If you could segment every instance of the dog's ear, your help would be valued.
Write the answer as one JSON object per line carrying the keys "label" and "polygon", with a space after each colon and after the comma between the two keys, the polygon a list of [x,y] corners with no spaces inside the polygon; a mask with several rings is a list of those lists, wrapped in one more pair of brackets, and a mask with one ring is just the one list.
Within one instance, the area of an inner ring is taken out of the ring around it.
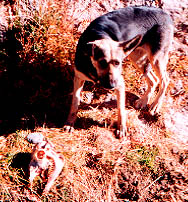
{"label": "dog's ear", "polygon": [[94,42],[88,42],[85,47],[84,50],[85,55],[90,56],[92,56],[94,46],[95,47],[96,46]]}
{"label": "dog's ear", "polygon": [[125,55],[129,55],[140,43],[143,37],[142,35],[138,35],[132,39],[128,41],[121,42],[119,43],[119,47],[122,47],[124,51]]}
{"label": "dog's ear", "polygon": [[87,45],[87,52],[89,56],[93,56],[94,59],[97,60],[100,58],[104,57],[104,53],[102,49],[97,45],[95,41],[93,42],[88,42]]}
{"label": "dog's ear", "polygon": [[86,44],[84,52],[85,52],[85,55],[90,56],[94,56],[96,51],[98,48],[98,47],[95,42],[96,41],[91,41],[93,42],[89,42]]}

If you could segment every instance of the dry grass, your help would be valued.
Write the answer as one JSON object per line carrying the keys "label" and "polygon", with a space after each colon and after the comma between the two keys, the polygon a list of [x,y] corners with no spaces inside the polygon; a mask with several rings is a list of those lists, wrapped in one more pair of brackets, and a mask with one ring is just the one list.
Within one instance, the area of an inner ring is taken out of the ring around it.
{"label": "dry grass", "polygon": [[[168,67],[168,71],[172,80],[169,87],[161,113],[159,117],[151,117],[146,113],[135,110],[133,101],[137,95],[141,95],[145,90],[145,81],[140,79],[140,75],[127,60],[124,73],[128,93],[127,112],[127,122],[129,137],[126,141],[121,141],[115,138],[113,130],[110,126],[117,118],[116,102],[114,92],[110,92],[106,95],[105,91],[91,85],[85,87],[86,91],[82,93],[83,102],[80,108],[75,132],[71,134],[64,133],[58,126],[66,119],[71,98],[70,94],[72,86],[72,67],[74,63],[74,54],[78,38],[90,21],[102,13],[121,6],[121,2],[107,1],[74,1],[70,3],[66,1],[45,0],[39,1],[38,10],[33,10],[28,1],[17,1],[12,9],[9,34],[13,32],[17,42],[22,48],[11,51],[5,47],[5,51],[14,61],[10,63],[5,59],[0,67],[7,69],[0,75],[2,84],[8,86],[9,93],[0,92],[5,97],[1,104],[4,108],[1,114],[3,131],[2,132],[0,148],[0,201],[115,201],[137,201],[141,202],[150,201],[188,201],[187,187],[188,149],[186,143],[179,136],[180,126],[173,116],[177,112],[183,115],[187,113],[187,102],[188,84],[186,78],[188,73],[185,68],[188,64],[188,58],[172,52]],[[28,166],[32,145],[26,141],[26,137],[30,132],[30,128],[41,133],[52,141],[56,145],[56,149],[65,157],[66,162],[63,170],[47,196],[41,198],[40,193],[43,186],[40,177],[35,180],[34,190],[28,189]],[[178,80],[182,81],[183,91],[173,93]],[[90,13],[95,4],[97,9]],[[174,122],[176,130],[171,127]],[[182,130],[186,133],[186,127]]]}

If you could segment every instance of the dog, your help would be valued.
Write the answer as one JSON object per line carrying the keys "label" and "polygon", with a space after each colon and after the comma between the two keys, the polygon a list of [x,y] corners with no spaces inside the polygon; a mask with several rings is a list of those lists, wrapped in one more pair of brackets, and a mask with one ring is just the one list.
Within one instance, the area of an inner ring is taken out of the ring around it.
{"label": "dog", "polygon": [[166,69],[168,61],[168,55],[173,38],[173,22],[170,16],[161,9],[152,7],[138,6],[133,6],[116,10],[99,17],[90,23],[81,36],[78,43],[75,56],[75,69],[73,97],[69,116],[64,127],[65,130],[71,132],[74,128],[74,123],[76,119],[76,115],[80,101],[80,93],[86,80],[98,83],[106,89],[115,89],[117,94],[118,121],[117,124],[117,133],[120,137],[124,137],[127,131],[126,126],[125,99],[125,89],[124,80],[122,74],[122,62],[127,56],[134,65],[145,77],[148,87],[147,91],[145,93],[135,104],[137,109],[143,109],[149,104],[151,96],[154,92],[157,86],[159,85],[158,93],[149,108],[149,112],[153,115],[159,112],[169,81]]}
{"label": "dog", "polygon": [[34,180],[36,176],[41,176],[42,180],[46,182],[45,188],[44,189],[42,193],[42,195],[46,195],[49,191],[54,182],[61,172],[64,165],[64,157],[56,152],[54,146],[50,141],[45,138],[41,138],[40,136],[38,140],[38,135],[35,135],[35,133],[31,133],[29,137],[29,142],[31,142],[35,144],[35,145],[32,152],[31,159],[29,166],[29,178],[30,188],[32,189],[33,184],[33,180]]}

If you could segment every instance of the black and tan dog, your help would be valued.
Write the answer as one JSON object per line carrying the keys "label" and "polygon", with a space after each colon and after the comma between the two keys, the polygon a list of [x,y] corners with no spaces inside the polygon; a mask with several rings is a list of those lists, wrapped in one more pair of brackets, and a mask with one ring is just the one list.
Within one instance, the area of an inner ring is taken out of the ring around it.
{"label": "black and tan dog", "polygon": [[138,70],[145,75],[148,86],[146,93],[136,102],[136,108],[145,108],[149,102],[152,94],[155,90],[156,87],[159,83],[159,89],[158,94],[149,108],[150,113],[153,115],[159,111],[169,81],[166,70],[166,66],[168,61],[168,57],[169,49],[171,45],[173,37],[173,23],[169,15],[159,8],[136,6],[134,7],[126,7],[106,14],[96,19],[92,22],[90,24],[81,36],[78,42],[75,59],[75,71],[73,96],[71,110],[64,129],[70,131],[73,129],[77,111],[80,100],[80,94],[85,80],[91,81],[96,83],[100,83],[104,88],[111,89],[115,89],[117,93],[118,121],[118,132],[120,136],[124,136],[126,132],[125,94],[124,80],[122,74],[122,62],[124,58],[128,56]]}

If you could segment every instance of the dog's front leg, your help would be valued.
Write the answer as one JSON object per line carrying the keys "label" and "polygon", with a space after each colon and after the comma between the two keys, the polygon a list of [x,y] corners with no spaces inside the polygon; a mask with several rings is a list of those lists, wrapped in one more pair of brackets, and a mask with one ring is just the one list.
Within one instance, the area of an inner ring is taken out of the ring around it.
{"label": "dog's front leg", "polygon": [[81,79],[75,75],[74,80],[74,87],[72,101],[70,112],[67,120],[65,124],[64,129],[67,132],[72,132],[74,129],[74,125],[77,115],[78,105],[79,107],[80,101],[80,94],[84,84],[84,80]]}
{"label": "dog's front leg", "polygon": [[119,82],[118,86],[116,90],[117,96],[117,101],[118,115],[118,119],[117,130],[116,134],[118,138],[123,138],[126,134],[127,129],[126,128],[126,120],[125,103],[125,86],[123,76],[121,76],[119,80]]}

